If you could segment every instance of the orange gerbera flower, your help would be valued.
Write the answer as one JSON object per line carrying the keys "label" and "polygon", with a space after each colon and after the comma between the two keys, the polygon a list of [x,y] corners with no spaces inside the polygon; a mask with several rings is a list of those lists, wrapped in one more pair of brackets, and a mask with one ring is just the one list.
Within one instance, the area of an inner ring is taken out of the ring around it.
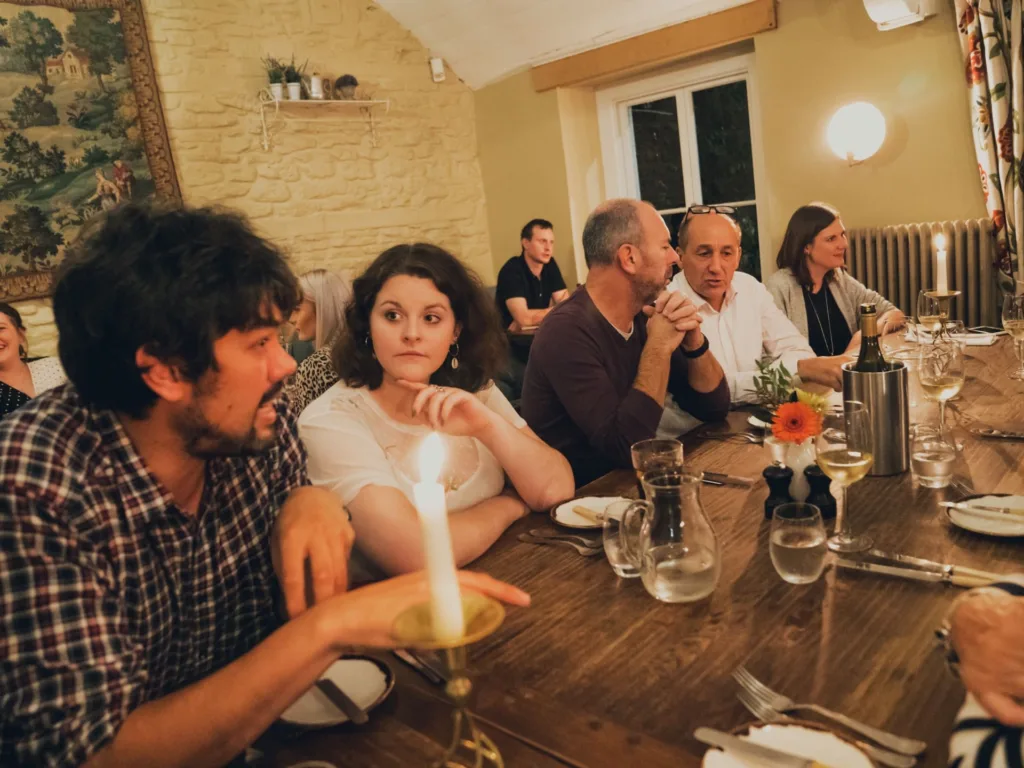
{"label": "orange gerbera flower", "polygon": [[781,441],[799,444],[821,432],[822,426],[821,416],[805,403],[799,402],[792,402],[781,405],[777,410],[774,416],[772,426],[772,432],[775,438]]}

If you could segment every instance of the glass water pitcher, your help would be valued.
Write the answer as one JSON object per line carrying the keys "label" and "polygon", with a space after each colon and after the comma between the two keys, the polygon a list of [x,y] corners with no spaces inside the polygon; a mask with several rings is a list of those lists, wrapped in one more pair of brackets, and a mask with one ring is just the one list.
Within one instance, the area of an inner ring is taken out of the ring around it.
{"label": "glass water pitcher", "polygon": [[643,482],[646,500],[633,502],[624,513],[620,533],[622,549],[639,570],[642,582],[649,593],[660,601],[672,603],[694,602],[708,597],[716,588],[721,572],[721,559],[717,538],[700,501],[702,474],[678,469],[645,475]]}

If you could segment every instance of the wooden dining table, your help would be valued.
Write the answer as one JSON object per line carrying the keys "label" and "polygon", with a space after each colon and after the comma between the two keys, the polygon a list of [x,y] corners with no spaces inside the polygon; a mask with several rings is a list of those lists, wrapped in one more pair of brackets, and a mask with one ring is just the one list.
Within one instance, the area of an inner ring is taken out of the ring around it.
{"label": "wooden dining table", "polygon": [[[771,564],[764,508],[767,488],[760,474],[770,459],[763,446],[687,436],[684,442],[689,467],[757,478],[752,488],[703,486],[700,499],[718,537],[722,560],[721,579],[712,597],[695,604],[665,604],[648,595],[639,579],[619,580],[603,557],[582,557],[567,549],[520,542],[518,535],[534,528],[556,529],[548,515],[535,514],[514,524],[473,567],[528,590],[534,600],[528,609],[510,609],[500,629],[469,649],[476,687],[474,709],[503,752],[508,766],[699,766],[705,748],[691,736],[699,725],[733,731],[754,721],[738,700],[731,673],[742,664],[767,684],[800,702],[815,702],[880,728],[928,742],[918,765],[928,768],[946,765],[948,737],[964,692],[934,643],[934,632],[959,590],[955,587],[831,568],[815,583],[799,587],[782,581]],[[849,516],[855,530],[868,533],[883,550],[1006,574],[1023,571],[1024,539],[986,537],[956,528],[947,521],[937,502],[957,496],[951,491],[920,488],[907,473],[889,477],[869,477],[849,489]],[[267,747],[268,764],[284,766],[315,758],[339,766],[428,765],[449,733],[449,708],[442,693],[391,657],[400,682],[391,700],[371,714],[370,724],[303,733]],[[972,426],[1024,427],[1024,385],[1006,377],[1015,363],[1011,341],[1003,337],[992,347],[966,347],[966,384],[947,414],[964,443],[957,476],[979,492],[1024,492],[1024,442],[982,440],[967,431]],[[634,473],[620,469],[579,490],[579,495],[636,496]],[[913,420],[937,420],[937,404],[921,404],[912,412]],[[733,412],[727,424],[731,430],[750,430],[743,412]],[[803,711],[795,715],[835,727]]]}

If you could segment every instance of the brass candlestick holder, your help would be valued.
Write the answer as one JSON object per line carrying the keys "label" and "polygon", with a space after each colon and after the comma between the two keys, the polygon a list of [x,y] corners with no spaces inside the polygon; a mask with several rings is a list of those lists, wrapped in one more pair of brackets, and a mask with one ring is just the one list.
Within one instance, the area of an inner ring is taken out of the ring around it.
{"label": "brass candlestick holder", "polygon": [[[440,641],[434,634],[430,602],[416,605],[404,611],[396,618],[392,633],[394,638],[405,647],[421,650],[444,650],[450,677],[444,689],[455,708],[452,715],[453,734],[445,755],[434,764],[435,768],[482,768],[487,765],[504,768],[502,756],[494,743],[476,724],[469,710],[469,702],[472,684],[467,672],[467,647],[493,633],[503,622],[505,615],[504,607],[497,600],[474,593],[464,593],[462,599],[466,630],[462,638],[450,642]],[[461,762],[460,753],[465,753],[471,762]]]}
{"label": "brass candlestick holder", "polygon": [[934,290],[924,290],[926,296],[937,301],[940,321],[938,330],[935,335],[936,341],[942,338],[949,340],[952,338],[948,330],[947,323],[951,313],[950,308],[952,300],[960,296],[962,292],[959,290],[948,290],[941,292]]}

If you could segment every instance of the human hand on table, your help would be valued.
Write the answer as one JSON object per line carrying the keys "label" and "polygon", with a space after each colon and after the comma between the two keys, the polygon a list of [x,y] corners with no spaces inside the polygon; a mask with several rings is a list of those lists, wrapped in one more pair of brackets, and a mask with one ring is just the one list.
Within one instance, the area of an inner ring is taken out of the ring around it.
{"label": "human hand on table", "polygon": [[[322,615],[322,629],[339,652],[346,646],[395,647],[401,645],[392,635],[395,620],[404,610],[431,599],[426,572],[421,571],[404,575],[353,590],[326,603]],[[530,596],[522,590],[482,573],[459,571],[458,576],[461,590],[485,595],[510,605],[525,607],[530,604]]]}
{"label": "human hand on table", "polygon": [[309,486],[294,489],[281,507],[271,538],[271,553],[273,566],[283,592],[288,617],[293,618],[312,606],[324,602],[333,596],[345,593],[348,587],[348,560],[355,536],[354,530],[339,499],[327,489]]}
{"label": "human hand on table", "polygon": [[882,314],[877,321],[877,328],[880,336],[897,331],[905,327],[906,323],[906,317],[901,310],[894,308]]}
{"label": "human hand on table", "polygon": [[1020,727],[1024,724],[1024,670],[1024,598],[1015,597],[997,590],[986,590],[984,594],[973,595],[956,607],[950,621],[950,640],[960,659],[960,676],[966,688],[986,711],[1005,725]]}
{"label": "human hand on table", "polygon": [[801,379],[808,382],[813,382],[827,386],[836,391],[842,391],[842,365],[848,362],[852,362],[853,358],[845,355],[827,357],[816,357],[800,360],[797,365],[797,372]]}

